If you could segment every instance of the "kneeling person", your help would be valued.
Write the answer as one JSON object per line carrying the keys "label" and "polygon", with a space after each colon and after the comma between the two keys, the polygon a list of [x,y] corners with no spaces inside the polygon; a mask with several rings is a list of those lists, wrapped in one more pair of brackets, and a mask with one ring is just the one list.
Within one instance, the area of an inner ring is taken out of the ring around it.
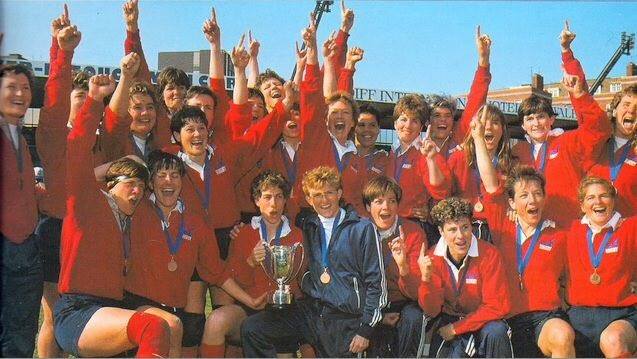
{"label": "kneeling person", "polygon": [[440,315],[439,329],[432,339],[431,348],[437,351],[436,357],[513,357],[508,327],[504,319],[511,307],[503,263],[499,253],[495,247],[484,241],[479,241],[471,232],[472,209],[469,202],[453,197],[442,201],[433,207],[431,214],[441,234],[441,238],[433,249],[426,255],[422,249],[418,260],[421,276],[421,283],[419,289],[419,304],[426,314],[433,317]]}
{"label": "kneeling person", "polygon": [[[236,238],[231,242],[227,262],[227,267],[241,288],[254,297],[261,297],[268,294],[273,290],[277,289],[277,285],[269,279],[261,265],[266,255],[265,246],[292,246],[303,241],[301,231],[296,228],[291,227],[290,222],[283,214],[286,202],[290,195],[291,187],[282,175],[277,172],[268,170],[257,176],[252,183],[252,197],[261,215],[252,217],[250,226],[243,227]],[[214,310],[207,320],[201,351],[201,357],[224,357],[226,337],[235,342],[240,341],[240,330],[241,324],[248,316],[259,312],[242,304],[232,304],[223,306]],[[294,343],[292,348],[282,348],[278,346],[279,351],[297,351]],[[293,293],[300,294],[297,284],[293,286]],[[293,268],[299,268],[297,263]]]}
{"label": "kneeling person", "polygon": [[276,355],[275,344],[283,341],[293,343],[306,342],[313,345],[319,357],[350,357],[367,349],[374,327],[382,318],[381,310],[386,304],[387,296],[381,248],[374,226],[368,220],[359,218],[355,212],[347,211],[339,206],[342,195],[341,177],[335,168],[321,166],[307,172],[302,181],[304,193],[308,202],[317,213],[306,217],[302,224],[308,270],[302,276],[301,289],[307,295],[306,299],[298,301],[290,310],[278,312],[265,311],[250,317],[244,321],[241,331],[245,357],[272,357]]}

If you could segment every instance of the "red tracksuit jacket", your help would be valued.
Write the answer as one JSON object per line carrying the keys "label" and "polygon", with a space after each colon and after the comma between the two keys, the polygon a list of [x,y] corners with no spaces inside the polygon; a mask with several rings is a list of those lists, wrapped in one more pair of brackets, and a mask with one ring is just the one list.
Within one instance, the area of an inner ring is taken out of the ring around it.
{"label": "red tracksuit jacket", "polygon": [[[509,220],[507,216],[508,202],[504,194],[501,193],[485,197],[484,206],[484,213],[488,222],[494,244],[499,250],[503,260],[511,298],[512,309],[509,316],[535,311],[550,311],[561,307],[561,300],[559,292],[561,280],[565,272],[566,252],[566,240],[564,231],[555,228],[554,222],[547,220],[529,260],[528,265],[524,271],[522,277],[523,289],[520,288],[518,272],[518,261],[516,252],[517,230],[517,224]],[[522,245],[522,255],[528,255],[532,237],[528,237]]]}
{"label": "red tracksuit jacket", "polygon": [[220,259],[216,238],[201,216],[183,207],[183,213],[177,209],[172,212],[168,220],[170,224],[168,229],[173,241],[177,239],[182,221],[184,225],[182,245],[173,257],[178,266],[174,272],[169,271],[167,266],[171,259],[171,255],[163,229],[161,220],[152,201],[148,199],[144,199],[137,210],[136,216],[140,217],[139,224],[131,228],[131,252],[129,268],[126,278],[125,289],[132,293],[172,307],[184,308],[187,302],[188,287],[195,267],[201,277],[210,284],[220,286],[229,278],[229,273],[225,269],[224,262]]}
{"label": "red tracksuit jacket", "polygon": [[511,308],[510,296],[501,257],[497,249],[488,243],[474,238],[471,246],[477,246],[477,256],[471,256],[472,249],[470,247],[467,260],[460,272],[459,278],[464,279],[459,282],[462,286],[458,297],[454,288],[449,265],[445,259],[446,253],[446,245],[442,239],[434,249],[427,252],[433,261],[433,271],[431,280],[427,282],[421,282],[419,289],[419,304],[425,313],[433,317],[442,312],[452,315],[460,316],[461,319],[452,324],[457,335],[476,331],[482,328],[487,322],[505,318]]}

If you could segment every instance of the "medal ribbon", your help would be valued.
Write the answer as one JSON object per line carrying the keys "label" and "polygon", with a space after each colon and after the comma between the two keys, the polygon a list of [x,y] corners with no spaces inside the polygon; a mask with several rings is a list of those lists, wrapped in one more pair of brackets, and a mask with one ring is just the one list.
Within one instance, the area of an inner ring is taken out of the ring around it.
{"label": "medal ribbon", "polygon": [[290,160],[288,152],[282,142],[280,148],[281,148],[282,156],[289,182],[293,185],[296,181],[298,164],[298,158],[299,156],[295,154],[294,158],[291,162]]}
{"label": "medal ribbon", "polygon": [[519,275],[522,276],[529,263],[532,256],[537,246],[541,232],[543,221],[538,224],[538,225],[533,234],[528,248],[525,254],[523,256],[523,249],[522,238],[523,232],[521,227],[518,223],[517,227],[516,246],[517,270]]}
{"label": "medal ribbon", "polygon": [[[534,161],[535,169],[539,172],[543,174],[544,172],[545,167],[548,154],[548,143],[544,142],[541,146],[538,154],[538,158],[541,162],[537,165],[537,161],[538,160]],[[534,146],[535,145],[531,142],[530,144],[531,148],[531,154],[533,154]]]}
{"label": "medal ribbon", "polygon": [[605,253],[605,250],[611,237],[612,237],[613,231],[609,230],[605,235],[603,240],[596,254],[594,251],[593,244],[593,236],[592,231],[589,227],[587,234],[587,240],[589,256],[590,262],[594,269],[597,269],[600,265],[603,257]]}
{"label": "medal ribbon", "polygon": [[[481,192],[481,176],[478,167],[476,163],[475,168],[472,169],[472,176],[474,180],[474,182],[476,186],[476,193],[477,191],[479,202],[483,197],[483,196]],[[496,170],[497,172],[497,167],[499,160],[497,156],[494,156],[493,160],[492,158],[492,163]]]}
{"label": "medal ribbon", "polygon": [[205,198],[198,189],[196,184],[192,180],[189,173],[187,172],[188,177],[193,185],[193,187],[202,205],[206,211],[208,211],[211,194],[211,181],[210,158],[213,156],[209,156],[206,153],[206,157],[203,168],[204,180],[205,194]]}
{"label": "medal ribbon", "polygon": [[[319,220],[321,227],[320,235],[322,250],[322,262],[323,268],[329,268],[329,255],[327,238],[325,229],[322,223]],[[337,226],[340,220],[341,215],[341,211],[339,207],[338,213],[335,219],[332,227],[332,231],[330,237],[330,243],[331,243]]]}
{"label": "medal ribbon", "polygon": [[122,234],[122,242],[124,254],[124,259],[127,260],[130,254],[131,244],[130,234],[131,218],[125,215],[120,219],[120,223]]}
{"label": "medal ribbon", "polygon": [[[399,155],[399,152],[395,153],[394,174],[394,178],[396,182],[400,182],[400,179],[402,175],[403,167],[406,164],[407,160],[407,153],[406,151],[403,155]],[[398,166],[399,158],[401,159],[399,164]]]}
{"label": "medal ribbon", "polygon": [[[332,147],[335,160],[339,173],[342,174],[344,170],[348,165],[351,158],[351,157],[346,155],[350,152],[344,154],[343,157],[344,157],[344,161],[342,162],[340,157],[339,156],[338,151],[336,147],[336,145],[332,140]],[[295,156],[295,160],[296,158],[298,156]]]}
{"label": "medal ribbon", "polygon": [[609,153],[610,171],[611,169],[610,178],[611,182],[614,183],[618,176],[628,155],[631,148],[630,141],[623,146],[622,147],[620,156],[619,161],[615,162],[615,158],[614,141],[615,140],[611,139],[608,147],[609,149]]}
{"label": "medal ribbon", "polygon": [[[261,235],[263,242],[267,245],[269,241],[268,242],[268,237],[267,228],[265,222],[263,218],[261,218],[260,223],[260,227]],[[283,221],[282,220],[278,227],[274,238],[274,245],[279,247],[281,240],[280,241],[282,230],[283,225]]]}
{"label": "medal ribbon", "polygon": [[460,296],[465,283],[465,278],[469,268],[470,257],[467,257],[464,270],[459,277],[458,283],[451,267],[447,262],[447,268],[449,272],[451,280],[452,287],[454,291],[457,301]]}
{"label": "medal ribbon", "polygon": [[184,215],[185,214],[181,213],[181,218],[178,232],[177,237],[173,239],[169,229],[168,223],[164,217],[163,213],[157,205],[154,205],[157,214],[161,221],[162,225],[162,229],[164,233],[168,247],[171,255],[175,256],[183,244],[184,240],[183,237],[185,233],[185,226]]}

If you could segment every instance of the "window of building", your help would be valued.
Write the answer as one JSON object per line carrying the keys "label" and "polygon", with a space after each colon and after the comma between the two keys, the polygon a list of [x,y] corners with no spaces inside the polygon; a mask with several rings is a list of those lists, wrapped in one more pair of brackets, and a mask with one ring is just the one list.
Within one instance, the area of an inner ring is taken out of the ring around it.
{"label": "window of building", "polygon": [[622,89],[622,84],[620,83],[614,83],[610,85],[610,91],[611,93],[620,92]]}
{"label": "window of building", "polygon": [[560,91],[559,87],[554,87],[556,88],[549,88],[548,91],[551,95],[553,97],[559,97],[560,95]]}

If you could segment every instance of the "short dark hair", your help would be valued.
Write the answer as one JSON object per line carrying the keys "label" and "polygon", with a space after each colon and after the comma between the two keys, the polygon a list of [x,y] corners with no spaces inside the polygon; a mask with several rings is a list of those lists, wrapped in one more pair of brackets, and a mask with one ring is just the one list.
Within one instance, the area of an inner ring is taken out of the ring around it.
{"label": "short dark hair", "polygon": [[124,157],[112,162],[107,171],[105,176],[105,180],[109,189],[111,189],[120,181],[117,177],[123,176],[130,178],[137,178],[143,181],[146,186],[148,184],[149,176],[148,168],[142,164],[134,160],[127,157]]}
{"label": "short dark hair", "polygon": [[[263,94],[258,89],[254,88],[249,88],[248,91],[248,98],[250,98],[257,97],[261,99],[264,104],[265,104],[265,98]],[[266,111],[267,113],[267,110]]]}
{"label": "short dark hair", "polygon": [[163,93],[164,90],[167,85],[172,84],[189,88],[191,85],[190,79],[186,73],[183,70],[170,66],[163,69],[158,75],[157,79],[157,83],[159,87],[159,93]]}
{"label": "short dark hair", "polygon": [[284,178],[282,174],[276,171],[272,170],[267,170],[262,172],[252,181],[251,188],[251,194],[254,201],[261,197],[263,191],[268,188],[273,187],[281,189],[285,198],[288,199],[290,196],[291,190],[291,186],[289,182]]}
{"label": "short dark hair", "polygon": [[534,94],[528,97],[521,102],[518,108],[518,120],[523,124],[524,117],[530,115],[534,114],[545,113],[549,116],[555,116],[552,106],[551,100]]}
{"label": "short dark hair", "polygon": [[183,106],[180,110],[175,113],[171,118],[170,127],[171,132],[180,132],[183,127],[190,122],[203,123],[207,128],[207,119],[204,112],[200,109],[196,107],[190,106]]}
{"label": "short dark hair", "polygon": [[257,77],[257,80],[255,86],[258,90],[262,84],[263,83],[269,79],[273,78],[279,81],[283,84],[285,83],[285,80],[277,73],[273,70],[269,68],[262,73]]}
{"label": "short dark hair", "polygon": [[19,74],[23,74],[28,78],[30,88],[33,92],[34,84],[34,80],[32,71],[26,66],[21,64],[10,64],[8,65],[0,65],[0,79],[4,78],[8,74],[13,74],[17,75]]}
{"label": "short dark hair", "polygon": [[546,194],[545,187],[545,181],[544,177],[531,166],[523,165],[518,165],[513,168],[508,175],[505,182],[505,191],[509,199],[513,199],[515,196],[515,184],[521,182],[527,182],[534,181],[539,183],[541,187],[543,194]]}
{"label": "short dark hair", "polygon": [[428,103],[429,103],[432,112],[437,108],[448,109],[455,120],[456,106],[456,99],[450,96],[433,94],[426,97]]}
{"label": "short dark hair", "polygon": [[451,197],[438,202],[431,210],[431,216],[434,222],[434,224],[442,228],[446,222],[455,221],[467,217],[471,222],[473,213],[471,204],[466,200],[456,197]]}
{"label": "short dark hair", "polygon": [[[382,116],[380,112],[374,105],[366,103],[364,103],[360,105],[359,110],[359,116],[365,113],[373,115],[375,118],[377,123],[380,124],[380,121]],[[358,121],[358,118],[355,120]]]}
{"label": "short dark hair", "polygon": [[187,90],[186,95],[186,101],[198,95],[201,95],[210,96],[213,100],[215,108],[216,108],[218,99],[216,95],[207,87],[195,85],[196,86],[192,86]]}
{"label": "short dark hair", "polygon": [[148,154],[147,166],[150,173],[149,176],[151,181],[157,173],[162,170],[169,169],[173,169],[177,170],[182,178],[185,174],[185,166],[182,160],[176,155],[159,150],[154,150]]}
{"label": "short dark hair", "polygon": [[393,192],[395,196],[398,203],[400,203],[402,196],[402,190],[398,183],[392,179],[386,176],[382,175],[374,178],[368,181],[364,187],[362,191],[363,202],[365,206],[371,205],[374,200],[390,192]]}

